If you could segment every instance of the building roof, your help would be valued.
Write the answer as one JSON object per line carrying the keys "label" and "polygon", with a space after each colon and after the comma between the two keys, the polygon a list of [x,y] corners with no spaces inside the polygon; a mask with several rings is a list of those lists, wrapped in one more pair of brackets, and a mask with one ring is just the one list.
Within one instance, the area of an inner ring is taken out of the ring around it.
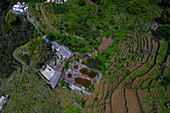
{"label": "building roof", "polygon": [[61,46],[60,44],[54,41],[51,42],[52,46],[54,46],[55,49],[59,50]]}
{"label": "building roof", "polygon": [[3,95],[0,99],[0,103],[2,103],[4,101],[5,97]]}
{"label": "building roof", "polygon": [[13,8],[19,8],[21,6],[19,5],[14,5]]}
{"label": "building roof", "polygon": [[61,57],[62,56],[68,59],[73,56],[73,52],[70,50],[65,46],[61,46],[60,50],[59,51],[58,50],[56,54],[60,59]]}
{"label": "building roof", "polygon": [[22,4],[20,2],[16,2],[18,3],[14,5],[12,9],[12,10],[9,11],[17,14],[20,14],[28,11],[29,7],[28,9],[28,3],[27,5],[24,1]]}
{"label": "building roof", "polygon": [[51,80],[53,77],[55,73],[55,71],[54,70],[48,67],[43,71],[41,72],[44,77],[48,80]]}
{"label": "building roof", "polygon": [[46,60],[45,65],[47,65],[54,69],[56,64],[55,60],[51,59],[47,61]]}
{"label": "building roof", "polygon": [[59,79],[60,79],[61,75],[61,72],[57,71],[53,74],[55,75],[53,77],[50,81],[50,84],[53,89],[55,88],[57,84]]}

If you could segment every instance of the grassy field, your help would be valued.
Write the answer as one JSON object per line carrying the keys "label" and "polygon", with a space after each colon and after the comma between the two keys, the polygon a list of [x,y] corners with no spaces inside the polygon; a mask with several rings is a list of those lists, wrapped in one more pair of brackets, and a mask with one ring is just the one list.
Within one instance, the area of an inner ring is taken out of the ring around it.
{"label": "grassy field", "polygon": [[[98,51],[92,56],[94,59],[98,58],[100,62],[94,62],[99,64],[98,70],[102,72],[103,76],[102,80],[95,85],[95,89],[90,96],[82,95],[75,91],[72,96],[70,91],[58,86],[55,90],[50,90],[44,80],[37,75],[34,67],[34,62],[32,61],[25,71],[24,76],[19,86],[18,85],[14,96],[7,106],[5,111],[12,112],[17,112],[21,111],[26,112],[79,112],[112,113],[151,112],[160,112],[164,113],[169,111],[165,104],[170,101],[168,96],[170,89],[169,85],[165,86],[161,85],[161,76],[169,75],[170,62],[170,58],[168,55],[168,42],[163,40],[159,41],[152,36],[151,30],[156,29],[159,25],[154,26],[153,22],[155,18],[160,16],[161,8],[155,4],[150,4],[147,13],[138,16],[127,13],[127,5],[118,5],[114,8],[112,4],[102,8],[97,4],[92,5],[88,4],[82,7],[78,5],[78,0],[73,0],[64,5],[57,5],[50,3],[42,4],[44,3],[34,4],[36,9],[31,9],[32,13],[40,12],[36,16],[38,17],[43,25],[40,29],[44,32],[48,34],[49,32],[57,36],[54,40],[62,44],[66,45],[75,52],[84,53],[89,51],[92,55],[96,49]],[[108,39],[114,39],[114,41],[99,52],[98,48],[105,44],[109,43],[103,40],[104,37],[108,37]],[[82,99],[85,103],[84,109],[78,109],[74,104],[73,99],[74,97],[79,104]],[[83,63],[89,65],[88,60],[84,60]],[[58,12],[57,10],[61,8],[64,8]],[[19,71],[16,75],[20,76]],[[67,32],[67,36],[63,35]],[[165,63],[165,66],[160,65]]]}

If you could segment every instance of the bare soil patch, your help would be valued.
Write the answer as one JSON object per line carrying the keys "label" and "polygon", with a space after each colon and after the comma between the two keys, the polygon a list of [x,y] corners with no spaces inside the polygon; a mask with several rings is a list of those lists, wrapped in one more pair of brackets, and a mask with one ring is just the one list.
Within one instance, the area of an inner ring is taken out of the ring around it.
{"label": "bare soil patch", "polygon": [[134,113],[132,112],[136,113],[139,113],[140,111],[140,110],[137,100],[135,93],[135,90],[127,89],[125,90],[126,94],[127,105],[129,113]]}
{"label": "bare soil patch", "polygon": [[123,89],[116,89],[113,94],[111,100],[111,102],[112,106],[111,105],[113,112],[114,113],[126,113],[125,104],[124,96],[123,93]]}
{"label": "bare soil patch", "polygon": [[110,36],[109,38],[105,37],[104,36],[103,41],[99,47],[99,49],[101,52],[106,49],[113,43],[114,39],[113,40]]}

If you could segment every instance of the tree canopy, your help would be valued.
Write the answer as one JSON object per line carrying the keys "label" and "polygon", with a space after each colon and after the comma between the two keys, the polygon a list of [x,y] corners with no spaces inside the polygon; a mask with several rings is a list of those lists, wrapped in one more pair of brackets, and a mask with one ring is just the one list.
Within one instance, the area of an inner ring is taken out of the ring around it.
{"label": "tree canopy", "polygon": [[154,36],[158,39],[165,39],[166,41],[170,41],[170,37],[169,39],[170,35],[170,26],[168,25],[164,25],[159,27],[154,31],[152,32]]}
{"label": "tree canopy", "polygon": [[15,31],[16,30],[16,26],[19,24],[20,20],[18,16],[14,13],[10,12],[8,12],[5,19],[6,21],[6,22],[11,29]]}
{"label": "tree canopy", "polygon": [[45,45],[45,41],[40,37],[32,39],[27,43],[26,47],[27,53],[29,56],[33,56],[35,59],[36,55],[37,51],[36,53],[37,45],[43,44],[44,45]]}
{"label": "tree canopy", "polygon": [[39,44],[37,45],[36,46],[35,55],[37,59],[38,60],[43,62],[52,56],[52,52],[50,51],[50,47],[49,49],[47,45]]}
{"label": "tree canopy", "polygon": [[168,9],[164,9],[161,14],[161,20],[163,24],[169,24],[170,22],[170,8],[166,8]]}
{"label": "tree canopy", "polygon": [[162,1],[158,4],[163,8],[168,8],[170,5],[170,0],[160,0]]}
{"label": "tree canopy", "polygon": [[148,0],[133,0],[133,1],[129,3],[128,8],[128,12],[131,14],[138,15],[136,14],[141,14],[147,11],[146,9],[148,2],[149,4]]}

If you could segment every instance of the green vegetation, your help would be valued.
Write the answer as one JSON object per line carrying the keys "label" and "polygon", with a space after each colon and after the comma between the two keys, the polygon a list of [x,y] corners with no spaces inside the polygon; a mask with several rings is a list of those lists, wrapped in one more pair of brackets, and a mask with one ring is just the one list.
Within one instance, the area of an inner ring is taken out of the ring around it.
{"label": "green vegetation", "polygon": [[166,41],[170,41],[170,37],[169,39],[170,35],[170,26],[168,25],[164,25],[159,27],[154,31],[153,30],[153,34],[156,38],[161,39],[165,39]]}
{"label": "green vegetation", "polygon": [[[160,1],[148,0],[141,0],[143,1],[135,0],[102,0],[104,1],[96,0],[91,0],[94,4],[92,5],[86,0],[81,3],[80,0],[72,0],[64,4],[57,4],[51,3],[41,4],[32,2],[30,9],[36,17],[40,20],[43,25],[39,28],[43,34],[47,34],[50,39],[55,41],[70,48],[73,52],[77,52],[81,55],[86,52],[90,52],[92,58],[87,59],[82,62],[91,68],[94,68],[102,72],[103,77],[100,83],[96,83],[95,89],[88,80],[89,86],[89,90],[93,93],[89,96],[82,96],[77,94],[73,94],[76,102],[82,106],[85,110],[79,110],[73,105],[71,93],[68,84],[60,80],[56,90],[50,90],[44,80],[36,74],[36,68],[40,67],[42,63],[31,62],[31,65],[24,68],[23,75],[18,71],[14,73],[14,78],[10,80],[13,82],[11,90],[10,88],[11,93],[16,92],[9,104],[6,107],[6,111],[13,112],[27,111],[34,112],[82,112],[80,111],[89,112],[116,112],[116,113],[129,111],[138,112],[167,112],[168,110],[165,105],[169,89],[169,70],[168,44],[169,38],[168,29],[168,25],[159,26],[154,23],[155,18],[161,17],[166,25],[168,21],[168,13],[161,8],[156,4]],[[39,37],[35,36],[27,45],[27,51],[30,56],[37,60],[38,59],[37,54],[45,53],[49,45]],[[115,41],[107,47],[109,37]],[[65,63],[64,68],[68,68],[70,64],[73,60]],[[87,87],[84,80],[77,80],[81,85],[85,85]],[[10,38],[10,42],[14,42],[16,41]],[[103,37],[107,37],[107,39],[103,41]],[[161,39],[165,40],[155,40],[154,38]],[[39,43],[44,46],[38,47]],[[81,59],[77,57],[74,59],[78,60]],[[24,45],[24,41],[19,43]],[[0,51],[3,55],[5,51]],[[60,85],[66,87],[64,88],[60,87]],[[105,48],[102,50],[99,48]],[[124,3],[128,1],[129,3]]]}
{"label": "green vegetation", "polygon": [[38,44],[36,47],[36,52],[35,50],[36,57],[38,60],[43,62],[50,58],[51,56],[52,58],[52,53],[50,49],[52,48],[48,48],[47,45]]}
{"label": "green vegetation", "polygon": [[85,106],[85,101],[79,98],[75,93],[76,92],[72,90],[74,98],[76,103],[81,105],[82,108],[86,107]]}
{"label": "green vegetation", "polygon": [[91,84],[89,87],[89,91],[92,92],[95,90],[94,85]]}
{"label": "green vegetation", "polygon": [[170,5],[170,1],[168,0],[160,0],[162,1],[158,4],[163,8],[168,8]]}
{"label": "green vegetation", "polygon": [[27,54],[36,60],[39,61],[43,62],[50,58],[52,56],[52,52],[50,46],[51,48],[51,45],[44,42],[46,41],[40,37],[37,38],[31,39],[28,43],[25,48],[27,52]]}
{"label": "green vegetation", "polygon": [[132,14],[136,14],[134,15],[138,14],[142,14],[146,12],[147,10],[147,5],[149,4],[148,0],[133,0],[133,1],[129,3],[128,8],[129,13]]}
{"label": "green vegetation", "polygon": [[9,12],[8,12],[5,19],[6,21],[6,22],[11,30],[15,32],[16,31],[16,27],[19,23],[20,22],[19,18],[15,13]]}
{"label": "green vegetation", "polygon": [[86,3],[86,1],[84,0],[79,0],[79,4],[78,2],[79,6],[84,6]]}
{"label": "green vegetation", "polygon": [[166,8],[168,9],[164,9],[161,14],[161,19],[162,23],[167,24],[169,24],[170,22],[170,8]]}

